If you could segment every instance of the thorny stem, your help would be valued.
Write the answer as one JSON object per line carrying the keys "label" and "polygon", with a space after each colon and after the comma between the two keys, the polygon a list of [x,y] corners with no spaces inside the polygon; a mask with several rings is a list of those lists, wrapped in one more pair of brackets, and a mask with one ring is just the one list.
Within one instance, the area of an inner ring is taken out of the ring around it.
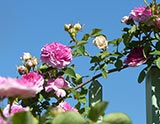
{"label": "thorny stem", "polygon": [[[76,90],[87,84],[92,81],[102,76],[102,73],[100,73],[96,75],[91,78],[80,84],[73,88]],[[113,72],[120,71],[123,69],[127,68],[128,66],[129,65],[125,65],[119,69],[117,68],[115,68],[108,70],[108,74]]]}

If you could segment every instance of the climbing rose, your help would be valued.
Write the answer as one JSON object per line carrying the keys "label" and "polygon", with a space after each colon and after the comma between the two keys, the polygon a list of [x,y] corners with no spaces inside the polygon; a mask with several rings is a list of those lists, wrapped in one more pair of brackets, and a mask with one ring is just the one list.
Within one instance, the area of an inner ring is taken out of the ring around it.
{"label": "climbing rose", "polygon": [[68,103],[64,101],[65,102],[61,102],[57,107],[59,108],[63,108],[62,109],[64,112],[69,111],[73,111],[78,112],[78,110],[73,107]]}
{"label": "climbing rose", "polygon": [[41,50],[41,58],[42,62],[48,65],[53,67],[54,68],[62,68],[70,64],[71,60],[72,60],[72,56],[71,49],[68,47],[56,42],[54,42],[50,44],[46,44]]}
{"label": "climbing rose", "polygon": [[9,104],[4,108],[3,113],[3,115],[6,117],[12,116],[14,114],[18,112],[27,111],[29,111],[29,107],[22,107],[22,106],[17,104],[13,104],[11,107],[11,113],[9,113],[10,104]]}
{"label": "climbing rose", "polygon": [[44,80],[42,76],[36,72],[29,72],[31,73],[24,74],[21,79],[14,78],[10,78],[0,77],[0,96],[5,97],[9,97],[18,96],[23,98],[32,97],[33,97],[43,89],[43,86]]}
{"label": "climbing rose", "polygon": [[59,78],[54,79],[56,80],[50,79],[49,80],[46,87],[45,88],[46,93],[47,92],[51,92],[53,89],[55,92],[55,93],[58,97],[62,97],[66,96],[66,93],[64,89],[69,88],[71,87],[67,81],[65,81],[63,77],[57,77]]}
{"label": "climbing rose", "polygon": [[148,59],[144,57],[143,52],[143,47],[138,47],[140,48],[135,48],[132,50],[131,51],[125,60],[124,63],[128,65],[128,66],[135,67],[140,65],[146,62],[147,60]]}
{"label": "climbing rose", "polygon": [[138,7],[133,10],[131,10],[129,17],[131,19],[132,19],[137,22],[143,23],[148,20],[151,16],[152,14],[151,9],[149,9],[145,7],[139,6],[141,7]]}

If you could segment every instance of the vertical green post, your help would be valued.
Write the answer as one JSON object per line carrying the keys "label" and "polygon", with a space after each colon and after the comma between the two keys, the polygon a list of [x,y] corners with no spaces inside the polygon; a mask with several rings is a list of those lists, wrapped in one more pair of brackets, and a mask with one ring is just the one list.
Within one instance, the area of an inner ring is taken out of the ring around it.
{"label": "vertical green post", "polygon": [[152,67],[150,71],[148,72],[146,80],[146,108],[147,124],[160,124],[160,69],[159,69],[156,67]]}

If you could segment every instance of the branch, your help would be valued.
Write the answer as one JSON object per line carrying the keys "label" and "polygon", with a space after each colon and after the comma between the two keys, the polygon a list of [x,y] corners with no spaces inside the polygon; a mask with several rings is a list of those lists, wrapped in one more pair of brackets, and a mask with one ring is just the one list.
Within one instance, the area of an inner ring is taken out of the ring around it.
{"label": "branch", "polygon": [[[74,86],[74,90],[76,90],[82,87],[92,81],[102,76],[102,74],[100,73],[96,75],[89,79],[84,82],[83,82],[75,87]],[[60,104],[58,103],[61,103],[66,97],[67,99],[68,94],[70,94],[70,92],[67,92],[66,96],[59,99],[58,99],[56,103],[52,103],[52,107],[54,107],[58,105]],[[120,68],[121,69],[115,68],[108,70],[108,74],[113,72],[120,71],[128,67],[128,65],[125,65]]]}
{"label": "branch", "polygon": [[[76,90],[82,87],[92,81],[102,76],[102,74],[100,73],[96,75],[91,78],[80,84],[73,88]],[[124,69],[128,67],[128,65],[125,65],[120,68],[121,69],[115,68],[108,70],[108,74],[111,73],[118,71],[122,71],[120,70]]]}

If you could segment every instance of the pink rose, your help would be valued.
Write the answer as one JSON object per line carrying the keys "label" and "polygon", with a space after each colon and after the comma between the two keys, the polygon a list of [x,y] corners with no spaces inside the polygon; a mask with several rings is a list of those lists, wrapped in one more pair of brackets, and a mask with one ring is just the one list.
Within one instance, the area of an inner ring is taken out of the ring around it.
{"label": "pink rose", "polygon": [[147,60],[148,59],[144,57],[143,52],[143,47],[138,47],[140,48],[135,48],[132,50],[131,51],[125,60],[124,63],[132,67],[135,67],[140,65],[146,62]]}
{"label": "pink rose", "polygon": [[58,77],[58,78],[54,80],[52,79],[49,80],[46,87],[45,86],[45,91],[47,92],[51,92],[53,89],[58,97],[62,97],[66,96],[66,93],[64,89],[66,88],[70,88],[71,87],[67,81],[65,81],[63,77]]}
{"label": "pink rose", "polygon": [[7,123],[1,116],[0,118],[0,124],[10,124],[12,123]]}
{"label": "pink rose", "polygon": [[65,111],[63,112],[69,111],[73,111],[78,112],[78,110],[73,107],[68,103],[64,101],[65,102],[61,102],[57,107],[62,109],[63,110]]}
{"label": "pink rose", "polygon": [[143,23],[148,20],[151,16],[152,14],[151,9],[147,9],[146,7],[139,6],[141,7],[138,7],[133,10],[131,10],[129,18],[132,19],[137,22]]}
{"label": "pink rose", "polygon": [[70,48],[59,43],[55,42],[54,42],[50,44],[46,44],[41,50],[41,58],[42,62],[55,68],[62,68],[70,64],[70,63],[72,59],[72,53]]}
{"label": "pink rose", "polygon": [[43,86],[44,80],[42,76],[43,75],[41,75],[36,72],[29,72],[31,73],[24,74],[21,79],[12,78],[8,78],[0,77],[0,96],[5,97],[9,97],[18,96],[23,98],[32,97],[33,97],[43,89]]}
{"label": "pink rose", "polygon": [[29,111],[29,108],[27,107],[22,107],[22,106],[17,104],[13,104],[11,107],[11,113],[9,113],[10,104],[9,104],[4,108],[3,113],[3,115],[6,117],[12,116],[14,114],[18,112],[27,111]]}
{"label": "pink rose", "polygon": [[34,95],[36,95],[38,93],[42,90],[43,90],[44,79],[42,75],[41,75],[37,72],[29,72],[29,73],[22,75],[22,76],[21,80],[25,82],[24,86],[25,85],[34,91]]}

